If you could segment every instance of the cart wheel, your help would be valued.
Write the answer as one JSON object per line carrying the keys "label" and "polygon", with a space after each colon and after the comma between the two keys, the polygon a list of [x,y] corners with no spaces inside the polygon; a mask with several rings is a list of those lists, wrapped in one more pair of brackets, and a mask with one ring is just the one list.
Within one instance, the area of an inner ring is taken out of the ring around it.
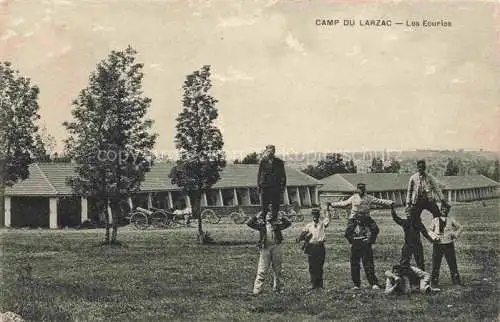
{"label": "cart wheel", "polygon": [[203,222],[207,222],[211,224],[217,224],[219,220],[214,211],[210,209],[206,209],[202,211],[201,216]]}
{"label": "cart wheel", "polygon": [[220,221],[221,217],[218,216],[213,210],[209,209],[206,210],[209,210],[208,218],[208,222],[212,224],[218,224]]}
{"label": "cart wheel", "polygon": [[151,225],[155,228],[165,228],[167,225],[167,217],[163,212],[157,211],[158,212],[154,212],[150,217]]}
{"label": "cart wheel", "polygon": [[138,212],[134,212],[130,218],[130,223],[134,225],[136,229],[144,230],[145,229],[148,227],[148,220],[146,215],[145,214]]}
{"label": "cart wheel", "polygon": [[245,221],[245,216],[238,212],[233,212],[230,214],[230,218],[235,222],[233,223],[239,224],[243,224]]}
{"label": "cart wheel", "polygon": [[[222,217],[218,215],[217,215],[214,211],[213,216],[209,217],[209,222],[212,224],[218,224],[220,221]],[[211,222],[210,220],[211,218]]]}
{"label": "cart wheel", "polygon": [[299,215],[298,213],[295,217],[295,221],[299,222],[303,222],[304,220],[304,215],[299,213]]}

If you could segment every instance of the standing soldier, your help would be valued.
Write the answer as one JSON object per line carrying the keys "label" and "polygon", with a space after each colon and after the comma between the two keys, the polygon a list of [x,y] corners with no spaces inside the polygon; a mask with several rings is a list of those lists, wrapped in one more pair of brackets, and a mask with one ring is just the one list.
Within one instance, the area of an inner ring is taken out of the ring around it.
{"label": "standing soldier", "polygon": [[324,288],[323,277],[323,268],[325,260],[325,229],[329,224],[329,218],[325,218],[324,220],[320,220],[320,209],[314,208],[311,212],[313,217],[313,221],[305,226],[300,235],[296,241],[299,242],[304,241],[304,251],[308,256],[309,270],[311,282],[311,290],[322,289]]}
{"label": "standing soldier", "polygon": [[437,286],[439,283],[439,275],[443,255],[447,262],[453,284],[460,286],[463,285],[459,274],[456,260],[455,241],[462,231],[462,227],[455,219],[448,216],[450,209],[449,207],[442,207],[441,212],[443,217],[434,218],[431,225],[431,231],[438,237],[436,242],[433,246],[432,263],[433,261],[432,270],[432,283]]}
{"label": "standing soldier", "polygon": [[417,160],[417,166],[418,172],[411,176],[408,185],[406,200],[407,210],[411,215],[413,222],[420,222],[420,217],[423,210],[427,210],[432,213],[434,219],[441,216],[439,208],[436,203],[436,198],[438,198],[443,206],[447,207],[449,206],[444,198],[443,194],[436,181],[431,175],[426,173],[426,164],[425,160]]}
{"label": "standing soldier", "polygon": [[351,271],[351,275],[355,290],[359,289],[361,285],[360,276],[360,261],[362,261],[367,280],[373,289],[379,289],[378,280],[375,274],[375,270],[372,245],[375,243],[379,230],[378,226],[372,218],[367,215],[357,214],[349,219],[345,233],[345,237],[349,242],[351,246],[351,255],[350,259]]}
{"label": "standing soldier", "polygon": [[273,219],[277,219],[280,207],[281,196],[286,188],[286,175],[283,161],[275,156],[275,145],[268,145],[265,150],[264,155],[260,163],[258,172],[257,181],[258,188],[261,196],[262,210],[261,215],[262,219],[266,218],[267,213],[270,205],[272,205],[271,211]]}

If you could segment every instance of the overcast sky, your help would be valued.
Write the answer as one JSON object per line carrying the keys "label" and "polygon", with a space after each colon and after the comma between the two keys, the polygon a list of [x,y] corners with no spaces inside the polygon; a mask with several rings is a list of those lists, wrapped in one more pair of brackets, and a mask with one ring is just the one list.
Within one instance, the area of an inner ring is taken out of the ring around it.
{"label": "overcast sky", "polygon": [[[87,82],[97,63],[113,49],[123,49],[130,43],[139,53],[138,58],[145,66],[144,93],[153,99],[149,115],[155,120],[155,129],[159,134],[156,150],[167,152],[174,151],[175,119],[181,108],[182,86],[186,75],[206,64],[213,65],[213,94],[219,101],[220,123],[227,152],[261,150],[267,143],[274,143],[282,151],[320,151],[437,148],[479,148],[499,150],[500,98],[499,11],[497,3],[405,2],[382,3],[364,2],[345,4],[329,1],[280,1],[240,2],[235,1],[87,0],[0,0],[0,59],[7,60],[40,87],[41,116],[50,133],[60,141],[67,135],[61,122],[70,119],[70,104]],[[315,21],[320,18],[361,20],[383,18],[398,21],[430,19],[451,21],[451,28],[366,27],[316,26]]]}

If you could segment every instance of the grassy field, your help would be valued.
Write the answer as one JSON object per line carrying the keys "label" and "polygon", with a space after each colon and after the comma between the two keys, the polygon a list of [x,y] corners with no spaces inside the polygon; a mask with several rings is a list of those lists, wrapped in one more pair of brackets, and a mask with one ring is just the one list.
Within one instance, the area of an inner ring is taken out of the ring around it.
{"label": "grassy field", "polygon": [[[285,294],[273,294],[268,284],[265,293],[257,297],[249,296],[255,276],[258,253],[256,246],[257,233],[243,225],[223,224],[205,226],[217,240],[217,245],[200,246],[196,243],[195,228],[136,231],[126,226],[118,232],[123,247],[98,246],[104,234],[103,230],[78,231],[74,230],[2,230],[2,278],[0,308],[2,312],[14,311],[28,320],[41,321],[105,321],[246,320],[310,321],[325,320],[348,321],[498,321],[498,250],[500,231],[498,201],[488,201],[485,206],[480,203],[458,205],[451,211],[466,229],[457,243],[458,265],[466,287],[457,289],[451,285],[447,265],[443,265],[441,273],[442,292],[435,295],[387,296],[381,291],[366,289],[355,292],[350,290],[349,247],[343,236],[345,220],[334,221],[328,232],[327,253],[325,268],[326,290],[309,295],[304,294],[309,280],[306,258],[294,241],[304,223],[296,223],[284,233],[285,240],[283,248]],[[403,234],[401,228],[393,223],[388,211],[373,214],[381,230],[374,252],[377,275],[382,283],[384,270],[389,269],[399,258]],[[431,245],[424,239],[426,266],[431,267]],[[33,268],[30,275],[22,268],[29,264]],[[423,218],[428,224],[430,215],[424,212]]]}

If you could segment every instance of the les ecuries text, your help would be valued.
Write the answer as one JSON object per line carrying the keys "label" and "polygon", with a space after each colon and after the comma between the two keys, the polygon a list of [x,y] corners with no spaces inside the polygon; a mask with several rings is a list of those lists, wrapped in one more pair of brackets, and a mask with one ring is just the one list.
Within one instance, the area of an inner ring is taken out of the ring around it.
{"label": "les ecuries text", "polygon": [[451,21],[439,20],[426,19],[418,20],[406,20],[405,22],[399,21],[395,22],[390,19],[362,19],[358,20],[352,19],[325,19],[315,19],[315,24],[318,26],[353,26],[357,25],[361,26],[380,27],[390,27],[394,25],[404,25],[410,27],[451,27]]}

